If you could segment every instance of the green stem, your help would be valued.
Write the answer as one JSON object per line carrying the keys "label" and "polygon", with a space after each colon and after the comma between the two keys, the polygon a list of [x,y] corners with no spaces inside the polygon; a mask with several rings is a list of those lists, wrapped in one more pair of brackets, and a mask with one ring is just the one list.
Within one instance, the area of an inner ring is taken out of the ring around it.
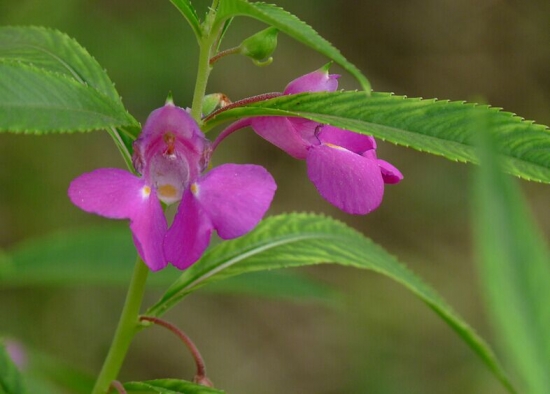
{"label": "green stem", "polygon": [[111,347],[94,387],[92,394],[104,394],[108,393],[111,384],[117,377],[131,342],[140,325],[139,318],[140,309],[145,289],[146,280],[149,272],[148,268],[138,256],[134,270],[130,285],[122,312]]}
{"label": "green stem", "polygon": [[199,57],[196,81],[191,111],[191,115],[199,125],[201,125],[202,109],[203,99],[205,95],[209,75],[212,68],[210,61],[214,49],[214,45],[217,39],[219,28],[214,29],[214,24],[216,13],[217,1],[214,1],[211,9],[205,20],[203,27],[203,35],[200,41]]}

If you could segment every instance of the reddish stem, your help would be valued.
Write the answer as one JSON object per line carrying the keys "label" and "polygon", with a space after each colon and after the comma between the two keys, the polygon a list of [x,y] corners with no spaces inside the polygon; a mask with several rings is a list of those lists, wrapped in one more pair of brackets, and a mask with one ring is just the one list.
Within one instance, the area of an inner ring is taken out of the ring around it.
{"label": "reddish stem", "polygon": [[210,66],[211,66],[216,62],[222,58],[226,56],[234,54],[238,54],[241,50],[240,47],[235,47],[220,52],[213,56],[209,61]]}
{"label": "reddish stem", "polygon": [[194,359],[197,369],[196,374],[194,378],[194,382],[204,385],[204,386],[213,387],[213,385],[207,377],[206,374],[206,370],[204,361],[198,349],[189,337],[182,331],[179,328],[172,324],[159,318],[146,316],[142,316],[138,319],[141,321],[148,321],[166,328],[180,338],[187,347],[191,354]]}
{"label": "reddish stem", "polygon": [[221,113],[227,110],[235,108],[240,107],[253,103],[263,101],[281,96],[283,95],[283,93],[277,92],[270,92],[272,93],[267,93],[255,96],[250,97],[240,100],[231,103],[213,112],[204,118],[202,122],[206,122]]}
{"label": "reddish stem", "polygon": [[242,128],[250,126],[250,118],[245,118],[233,123],[221,132],[214,141],[211,147],[212,152],[216,149],[220,142],[222,141],[228,136],[234,132]]}
{"label": "reddish stem", "polygon": [[123,386],[122,383],[116,380],[115,380],[111,382],[111,388],[116,390],[119,394],[127,394],[127,392]]}

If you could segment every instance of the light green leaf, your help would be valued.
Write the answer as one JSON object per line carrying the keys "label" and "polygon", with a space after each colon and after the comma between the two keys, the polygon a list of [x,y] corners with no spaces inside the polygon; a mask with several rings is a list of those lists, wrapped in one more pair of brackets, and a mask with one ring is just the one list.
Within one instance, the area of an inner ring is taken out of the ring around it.
{"label": "light green leaf", "polygon": [[[6,287],[65,286],[128,286],[136,257],[136,252],[129,229],[125,226],[118,227],[92,228],[67,231],[25,241],[18,245],[8,255],[0,255],[0,286]],[[335,304],[340,296],[336,291],[328,286],[307,277],[293,273],[275,271],[273,272],[257,272],[231,278],[203,288],[205,292],[240,295],[251,295],[293,301],[314,301]],[[172,267],[168,267],[158,272],[150,273],[147,284],[152,287],[165,289],[177,279],[182,272]]]}
{"label": "light green leaf", "polygon": [[7,62],[0,62],[0,131],[5,131],[42,134],[52,132],[64,132],[85,131],[135,125],[136,121],[127,113],[125,109],[112,100],[95,89],[62,74],[44,70],[21,63]]}
{"label": "light green leaf", "polygon": [[189,0],[169,0],[181,13],[185,18],[193,30],[197,39],[201,39],[202,33],[201,28],[198,16],[195,9]]}
{"label": "light green leaf", "polygon": [[6,349],[4,342],[0,339],[0,394],[25,394],[27,391],[24,386],[20,372],[12,361]]}
{"label": "light green leaf", "polygon": [[[548,394],[550,389],[550,338],[549,334],[550,320],[550,255],[541,232],[537,229],[532,216],[518,187],[512,180],[500,171],[498,160],[490,144],[490,139],[486,135],[481,146],[481,165],[477,173],[474,191],[475,211],[473,216],[475,224],[477,248],[481,282],[487,303],[487,309],[500,340],[509,365],[517,371],[524,393],[533,394]],[[479,123],[490,127],[490,121],[486,119],[485,124]]]}
{"label": "light green leaf", "polygon": [[230,18],[237,16],[247,16],[261,21],[276,28],[318,52],[328,57],[341,66],[356,78],[369,96],[371,91],[370,83],[357,67],[351,63],[329,42],[322,37],[311,27],[292,14],[277,6],[260,2],[255,2],[251,3],[245,0],[222,0],[216,15],[216,23],[220,23]]}
{"label": "light green leaf", "polygon": [[55,30],[41,27],[8,27],[0,27],[0,59],[16,61],[48,71],[64,74],[81,83],[89,85],[113,101],[116,105],[121,106],[120,98],[113,85],[106,73],[96,60],[81,46],[73,39],[65,34]]}
{"label": "light green leaf", "polygon": [[196,263],[187,270],[182,275],[168,290],[158,302],[147,311],[145,315],[160,316],[188,294],[206,284],[244,273],[266,270],[326,263],[334,263],[350,267],[373,270],[390,278],[405,286],[420,298],[457,332],[462,339],[475,351],[488,367],[509,390],[513,392],[507,378],[489,347],[441,298],[435,291],[379,246],[361,234],[342,223],[330,218],[316,215],[298,214],[288,214],[271,217],[265,220],[252,232],[240,238],[225,242],[210,250]]}
{"label": "light green leaf", "polygon": [[491,122],[490,132],[495,135],[498,151],[503,158],[503,168],[509,173],[530,180],[550,183],[550,132],[547,127],[524,120],[510,113],[484,105],[467,104],[460,102],[438,101],[434,99],[425,100],[394,95],[386,93],[374,93],[370,98],[359,92],[324,92],[282,96],[272,99],[222,111],[207,119],[206,126],[207,130],[224,121],[233,120],[243,117],[268,115],[283,116],[299,116],[379,138],[398,144],[445,157],[452,160],[478,163],[474,147],[475,136],[478,131],[475,118],[480,115],[487,116]]}
{"label": "light green leaf", "polygon": [[131,382],[124,384],[125,389],[128,390],[128,394],[134,393],[141,393],[145,392],[148,393],[171,394],[222,394],[226,392],[223,391],[199,385],[186,381],[171,379],[159,379],[157,380],[153,380],[141,382]]}

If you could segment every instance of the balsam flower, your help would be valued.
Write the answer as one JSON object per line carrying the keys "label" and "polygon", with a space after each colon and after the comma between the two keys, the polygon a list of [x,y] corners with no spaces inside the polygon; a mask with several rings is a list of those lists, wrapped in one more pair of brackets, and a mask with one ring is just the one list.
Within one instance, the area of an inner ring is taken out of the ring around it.
{"label": "balsam flower", "polygon": [[[253,229],[268,209],[276,188],[275,182],[269,173],[261,166],[226,164],[218,167],[205,174],[201,174],[208,164],[210,144],[193,119],[185,110],[170,103],[152,112],[146,122],[141,135],[134,143],[133,164],[139,176],[120,169],[99,169],[82,175],[71,182],[68,193],[72,202],[85,211],[116,219],[129,219],[135,245],[141,258],[154,271],[160,270],[170,262],[179,269],[184,269],[199,259],[208,245],[212,231],[217,230],[221,238],[228,239],[240,236]],[[169,229],[160,201],[169,204],[181,201],[173,223]]]}
{"label": "balsam flower", "polygon": [[[225,137],[238,129],[249,126],[259,135],[296,159],[306,160],[308,176],[323,198],[344,211],[353,214],[366,214],[380,206],[384,192],[384,184],[398,183],[403,177],[399,170],[385,161],[376,158],[376,143],[373,137],[352,132],[298,117],[265,116],[244,119],[235,123],[222,132],[214,144],[215,147]],[[310,92],[336,91],[338,75],[328,73],[328,65],[318,70],[298,78],[288,84],[282,95]]]}

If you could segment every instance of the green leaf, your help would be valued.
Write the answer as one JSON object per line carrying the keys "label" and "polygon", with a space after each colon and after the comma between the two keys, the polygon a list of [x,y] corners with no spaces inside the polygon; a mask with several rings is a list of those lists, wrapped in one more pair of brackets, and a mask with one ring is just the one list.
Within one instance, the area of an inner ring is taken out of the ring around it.
{"label": "green leaf", "polygon": [[326,263],[334,263],[350,267],[373,270],[390,278],[405,286],[420,298],[457,332],[462,339],[475,351],[488,367],[509,390],[513,392],[507,378],[489,347],[441,298],[435,291],[379,246],[361,234],[342,223],[330,218],[316,215],[296,214],[289,214],[272,217],[265,220],[252,232],[240,238],[225,242],[210,250],[196,263],[183,273],[181,277],[172,285],[158,302],[147,311],[145,315],[160,316],[188,294],[209,283],[248,272]]}
{"label": "green leaf", "polygon": [[452,160],[478,163],[475,151],[475,137],[478,131],[476,120],[479,115],[487,116],[491,122],[490,132],[495,136],[498,151],[503,158],[503,168],[509,173],[530,180],[550,183],[550,132],[547,127],[524,120],[510,113],[484,105],[467,104],[460,102],[439,101],[434,99],[425,100],[394,95],[386,93],[374,93],[370,98],[359,92],[324,92],[282,96],[216,113],[206,121],[206,131],[222,122],[244,117],[270,115],[279,116],[299,116],[357,132],[366,134],[401,145],[442,156]]}
{"label": "green leaf", "polygon": [[160,379],[156,380],[153,380],[141,382],[131,382],[124,384],[125,389],[128,390],[129,394],[136,392],[136,393],[140,393],[144,392],[148,393],[171,394],[222,394],[226,392],[223,391],[199,385],[186,381],[171,379]]}
{"label": "green leaf", "polygon": [[[489,136],[484,137],[480,151],[481,165],[477,173],[474,191],[475,211],[473,216],[475,224],[478,259],[481,281],[487,304],[487,309],[492,320],[509,365],[517,371],[525,393],[534,394],[547,394],[550,388],[550,337],[548,333],[550,322],[550,309],[547,304],[550,299],[550,255],[542,234],[536,226],[517,184],[501,172]],[[490,121],[486,120],[486,125],[490,126]]]}
{"label": "green leaf", "polygon": [[[17,115],[28,120],[25,122],[13,122],[12,118],[0,118],[0,131],[31,132],[80,131],[101,128],[107,129],[127,163],[131,165],[132,142],[139,132],[139,123],[126,112],[119,96],[105,71],[93,57],[73,39],[58,31],[40,27],[0,27],[0,60],[8,64],[16,63],[56,74],[61,74],[83,85],[87,89],[82,89],[111,107],[107,114],[114,113],[120,120],[105,123],[105,119],[97,121],[96,114],[87,116],[81,112],[78,117],[71,117],[71,121],[65,123],[66,120],[54,106],[63,102],[71,102],[73,96],[61,97],[67,91],[46,91],[39,83],[36,94],[43,94],[45,102],[52,101],[50,106],[46,108],[42,107],[38,109],[50,118],[56,118],[55,122],[47,122],[39,114],[35,115],[33,105],[40,104],[28,99],[17,104],[25,106],[18,109]],[[0,93],[0,102],[7,103],[20,99],[20,81],[10,79],[14,76],[0,74],[0,85],[5,88]],[[95,107],[89,108],[76,108],[77,111],[96,111]],[[0,110],[0,116],[5,111],[12,111],[9,106]],[[62,107],[63,111],[69,111],[75,108]],[[62,84],[64,79],[58,78],[57,83]],[[33,93],[32,86],[24,85]],[[124,130],[118,126],[128,126]]]}
{"label": "green leaf", "polygon": [[169,0],[181,13],[185,18],[193,30],[198,40],[202,37],[202,32],[198,16],[195,9],[189,0]]}
{"label": "green leaf", "polygon": [[12,361],[6,349],[4,342],[0,339],[0,394],[24,394],[28,391],[25,389],[21,375],[18,369]]}
{"label": "green leaf", "polygon": [[282,299],[293,302],[304,301],[320,301],[328,304],[337,305],[341,300],[342,294],[329,286],[316,281],[306,276],[286,271],[277,271],[261,272],[253,272],[228,278],[219,282],[214,282],[203,288],[204,291],[218,293],[236,295],[250,295],[276,299]]}
{"label": "green leaf", "polygon": [[65,34],[58,31],[41,27],[0,27],[0,59],[16,61],[48,71],[65,74],[79,82],[90,86],[109,98],[119,106],[122,106],[119,96],[106,73],[96,60],[82,47],[73,39]]}
{"label": "green leaf", "polygon": [[86,131],[132,125],[136,122],[126,111],[123,107],[119,106],[112,100],[95,89],[62,74],[51,72],[21,63],[5,62],[0,62],[0,131],[36,133]]}
{"label": "green leaf", "polygon": [[311,27],[292,14],[277,6],[260,2],[251,3],[245,0],[222,0],[216,15],[216,23],[220,23],[229,18],[237,16],[246,16],[254,18],[274,27],[329,58],[340,65],[357,79],[368,95],[370,95],[371,89],[370,83],[357,67],[351,63],[329,42],[322,37]]}
{"label": "green leaf", "polygon": [[[67,231],[25,241],[18,245],[8,255],[0,254],[0,285],[5,287],[68,286],[128,286],[136,257],[136,251],[127,226],[120,227],[93,228]],[[289,300],[315,301],[333,304],[338,301],[339,295],[335,290],[312,279],[299,274],[276,272],[258,272],[231,278],[204,288],[205,292],[240,295],[250,295]],[[147,282],[148,286],[167,289],[182,273],[171,266],[160,271],[150,274]]]}

